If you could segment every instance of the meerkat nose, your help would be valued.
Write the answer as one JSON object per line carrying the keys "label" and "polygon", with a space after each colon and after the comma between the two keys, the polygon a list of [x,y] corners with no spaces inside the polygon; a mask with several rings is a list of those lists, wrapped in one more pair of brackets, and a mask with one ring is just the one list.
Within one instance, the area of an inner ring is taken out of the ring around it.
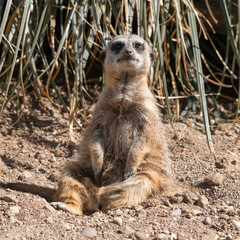
{"label": "meerkat nose", "polygon": [[133,55],[133,53],[132,49],[126,49],[124,55],[127,57],[129,57]]}

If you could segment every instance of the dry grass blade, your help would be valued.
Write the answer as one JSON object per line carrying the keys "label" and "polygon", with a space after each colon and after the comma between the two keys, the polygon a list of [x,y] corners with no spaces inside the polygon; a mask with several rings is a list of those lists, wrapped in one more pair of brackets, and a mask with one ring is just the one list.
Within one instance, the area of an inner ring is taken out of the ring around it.
{"label": "dry grass blade", "polygon": [[2,41],[2,39],[5,28],[8,18],[10,9],[12,2],[12,0],[8,0],[10,1],[7,1],[5,9],[3,18],[1,22],[0,33],[0,44]]}
{"label": "dry grass blade", "polygon": [[0,110],[0,117],[2,113],[4,108],[5,108],[7,103],[10,99],[9,100],[8,95],[10,84],[12,79],[13,73],[15,66],[21,42],[25,26],[26,26],[26,22],[28,14],[30,10],[30,6],[31,2],[30,0],[26,0],[24,3],[24,10],[22,16],[20,28],[17,43],[15,53],[13,58],[12,65],[10,72],[8,75],[7,88],[6,86],[5,94],[5,98],[4,98],[2,106]]}
{"label": "dry grass blade", "polygon": [[[205,127],[208,145],[211,152],[215,155],[215,153],[211,137],[209,122],[207,105],[205,95],[204,83],[203,80],[202,75],[197,72],[196,71],[196,75],[198,84],[198,90],[199,90],[201,106],[203,114],[203,118]],[[188,15],[191,33],[191,37],[193,49],[195,63],[198,70],[202,73],[202,69],[200,51],[197,33],[197,28],[195,19],[195,15],[192,9],[188,9]]]}

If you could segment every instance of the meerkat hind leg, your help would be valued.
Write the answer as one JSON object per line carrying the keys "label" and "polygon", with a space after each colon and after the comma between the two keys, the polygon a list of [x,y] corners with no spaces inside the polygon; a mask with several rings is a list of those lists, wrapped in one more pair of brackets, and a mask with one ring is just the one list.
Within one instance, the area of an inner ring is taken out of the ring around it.
{"label": "meerkat hind leg", "polygon": [[87,202],[89,203],[92,201],[87,190],[85,186],[78,181],[71,177],[66,176],[60,182],[57,191],[54,196],[53,198],[54,202],[51,203],[52,206],[58,209],[64,210],[77,215],[83,215],[83,213],[85,206]]}
{"label": "meerkat hind leg", "polygon": [[152,171],[142,171],[144,172],[139,172],[135,174],[126,180],[122,182],[116,183],[103,187],[99,189],[99,200],[102,211],[106,211],[109,210],[114,209],[121,206],[129,206],[139,204],[146,199],[151,195],[157,192],[161,189],[161,179],[158,174]]}

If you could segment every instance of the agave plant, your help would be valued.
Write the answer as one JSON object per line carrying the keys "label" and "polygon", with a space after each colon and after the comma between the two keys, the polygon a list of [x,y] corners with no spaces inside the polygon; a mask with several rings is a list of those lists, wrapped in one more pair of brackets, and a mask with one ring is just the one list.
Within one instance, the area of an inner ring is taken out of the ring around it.
{"label": "agave plant", "polygon": [[[211,152],[214,153],[209,124],[209,111],[207,107],[205,88],[209,83],[219,86],[215,96],[210,90],[209,95],[215,104],[223,88],[236,86],[238,81],[238,88],[232,89],[237,92],[238,99],[237,120],[240,106],[239,87],[239,52],[240,44],[238,20],[230,8],[240,9],[240,2],[220,0],[203,1],[181,0],[162,1],[146,0],[51,0],[7,0],[0,7],[0,79],[0,116],[10,101],[21,98],[24,106],[25,100],[30,92],[36,94],[42,107],[46,111],[42,98],[48,98],[52,103],[65,109],[69,114],[69,124],[71,132],[74,123],[80,125],[76,119],[80,112],[86,120],[86,99],[90,96],[88,90],[89,84],[100,82],[104,85],[104,73],[98,70],[100,65],[99,54],[111,38],[118,34],[128,35],[133,33],[142,36],[149,44],[157,57],[149,78],[149,85],[161,103],[165,103],[172,123],[171,105],[176,109],[174,116],[178,119],[182,118],[190,111],[195,112],[199,101],[202,111],[208,144]],[[218,12],[222,17],[225,31],[224,44],[224,51],[220,51],[216,46],[214,24],[218,21],[211,10],[212,3],[219,7]],[[205,56],[204,51],[211,52],[220,64],[217,68]],[[180,113],[180,102],[181,98],[187,98],[185,109]],[[199,41],[200,37],[205,39],[209,43],[205,47]],[[67,98],[63,98],[60,87],[64,85]],[[53,89],[56,93],[57,99],[50,94]],[[217,107],[214,115],[217,119]],[[20,118],[22,111],[17,111]],[[59,77],[65,81],[58,82]],[[207,15],[202,14],[207,10]],[[174,98],[173,104],[169,103]]]}

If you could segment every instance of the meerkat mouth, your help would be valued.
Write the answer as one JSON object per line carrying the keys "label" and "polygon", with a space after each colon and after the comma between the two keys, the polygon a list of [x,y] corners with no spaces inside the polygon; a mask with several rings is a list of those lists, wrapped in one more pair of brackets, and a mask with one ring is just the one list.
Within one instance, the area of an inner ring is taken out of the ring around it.
{"label": "meerkat mouth", "polygon": [[139,60],[135,58],[121,58],[117,59],[117,62],[139,62]]}

